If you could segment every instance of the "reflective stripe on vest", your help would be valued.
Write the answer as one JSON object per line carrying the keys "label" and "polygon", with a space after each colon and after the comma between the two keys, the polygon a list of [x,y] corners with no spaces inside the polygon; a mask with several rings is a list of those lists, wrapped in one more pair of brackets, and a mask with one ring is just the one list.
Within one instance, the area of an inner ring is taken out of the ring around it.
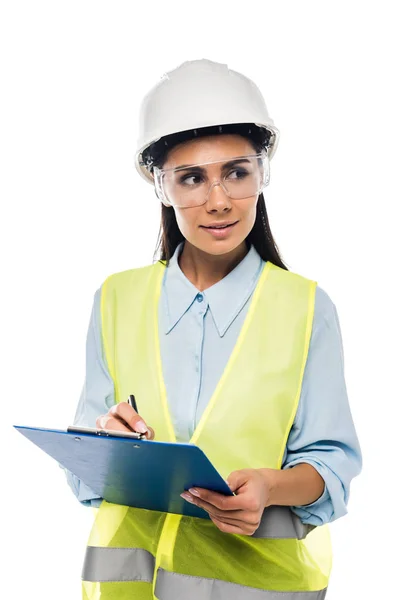
{"label": "reflective stripe on vest", "polygon": [[300,519],[289,507],[281,506],[270,506],[264,510],[259,527],[251,537],[262,538],[285,539],[296,539],[301,540],[305,538],[309,532],[313,530],[315,526],[302,523]]}
{"label": "reflective stripe on vest", "polygon": [[151,583],[153,579],[155,560],[151,553],[139,548],[116,548],[96,547],[88,546],[86,551],[82,574],[83,581],[101,582],[112,581],[145,581]]}
{"label": "reflective stripe on vest", "polygon": [[[157,573],[156,596],[159,600],[187,600],[187,598],[194,600],[230,598],[228,600],[324,600],[327,589],[310,592],[299,592],[295,591],[285,592],[271,590],[267,591],[222,581],[174,573],[159,569]],[[120,548],[99,548],[89,547],[83,568],[82,579],[86,581],[144,581],[151,583],[153,575],[155,560],[150,553],[142,549]]]}
{"label": "reflective stripe on vest", "polygon": [[170,572],[160,569],[157,571],[157,582],[155,590],[155,595],[158,600],[202,600],[220,600],[224,599],[235,600],[324,600],[327,592],[327,588],[316,591],[290,591],[286,592],[269,590],[263,590],[215,579],[209,579]]}

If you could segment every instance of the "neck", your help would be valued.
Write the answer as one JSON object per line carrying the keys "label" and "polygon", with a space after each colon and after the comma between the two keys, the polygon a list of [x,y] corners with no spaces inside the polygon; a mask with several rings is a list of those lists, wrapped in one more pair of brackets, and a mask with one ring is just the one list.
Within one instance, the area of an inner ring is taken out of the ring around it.
{"label": "neck", "polygon": [[195,247],[187,241],[185,241],[183,249],[178,259],[179,266],[186,277],[199,291],[203,291],[216,283],[222,279],[238,265],[248,253],[248,249],[245,241],[239,246],[227,254],[219,255],[213,255],[205,252]]}

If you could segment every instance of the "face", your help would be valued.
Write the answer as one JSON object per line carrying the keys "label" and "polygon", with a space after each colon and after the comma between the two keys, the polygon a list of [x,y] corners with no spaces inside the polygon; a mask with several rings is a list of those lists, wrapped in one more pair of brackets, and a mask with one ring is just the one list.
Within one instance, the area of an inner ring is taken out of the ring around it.
{"label": "face", "polygon": [[[174,210],[179,228],[186,240],[195,247],[208,254],[219,255],[229,253],[243,245],[255,222],[258,194],[244,199],[231,199],[220,185],[214,185],[211,189],[205,204],[183,208],[171,207],[167,210]],[[238,135],[224,135],[219,135],[194,139],[176,146],[169,152],[166,160],[163,165],[163,169],[177,168],[183,165],[191,165],[216,161],[228,161],[235,157],[239,157],[251,154],[256,154],[254,147],[248,140]],[[224,162],[213,165],[207,165],[207,173],[211,181],[223,180],[224,174]],[[235,178],[240,176],[240,170],[235,171],[235,167],[231,167],[228,172],[228,177]],[[226,228],[211,229],[210,225],[226,223],[233,224]],[[194,180],[188,169],[187,173],[189,184]]]}

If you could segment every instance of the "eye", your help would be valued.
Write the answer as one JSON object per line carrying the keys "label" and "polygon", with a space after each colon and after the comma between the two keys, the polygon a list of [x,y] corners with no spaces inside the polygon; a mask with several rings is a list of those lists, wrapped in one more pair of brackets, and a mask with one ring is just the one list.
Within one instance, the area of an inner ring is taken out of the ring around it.
{"label": "eye", "polygon": [[242,179],[246,177],[249,174],[245,169],[241,168],[240,169],[236,168],[231,171],[228,174],[226,178],[233,179]]}
{"label": "eye", "polygon": [[183,185],[189,186],[193,186],[198,184],[202,182],[202,177],[200,174],[194,173],[188,173],[190,174],[186,174],[179,178],[179,183]]}

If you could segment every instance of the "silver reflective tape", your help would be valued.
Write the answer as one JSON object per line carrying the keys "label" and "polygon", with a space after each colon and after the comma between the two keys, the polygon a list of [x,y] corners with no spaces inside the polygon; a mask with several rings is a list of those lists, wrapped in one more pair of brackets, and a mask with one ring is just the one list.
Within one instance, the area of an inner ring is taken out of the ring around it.
{"label": "silver reflective tape", "polygon": [[328,589],[307,592],[303,591],[299,592],[293,591],[271,591],[263,590],[222,581],[222,580],[204,578],[172,573],[159,568],[157,574],[157,578],[155,590],[155,595],[158,600],[198,600],[312,600],[324,600]]}
{"label": "silver reflective tape", "polygon": [[94,582],[125,581],[139,581],[152,582],[154,573],[155,564],[155,560],[152,554],[145,550],[137,548],[125,548],[99,547],[87,546],[82,573],[82,580]]}
{"label": "silver reflective tape", "polygon": [[313,525],[303,524],[299,517],[288,507],[284,506],[270,506],[264,510],[264,512],[259,527],[251,537],[262,538],[287,539],[296,539],[300,540],[305,538],[310,531],[316,527]]}

